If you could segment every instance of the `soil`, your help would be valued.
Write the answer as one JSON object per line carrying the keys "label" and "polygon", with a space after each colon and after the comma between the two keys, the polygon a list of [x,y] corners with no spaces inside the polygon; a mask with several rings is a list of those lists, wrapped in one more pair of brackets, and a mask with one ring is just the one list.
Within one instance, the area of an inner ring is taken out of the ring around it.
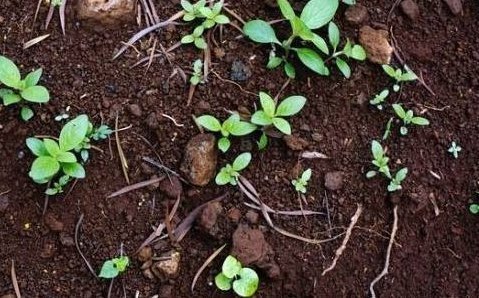
{"label": "soil", "polygon": [[[261,230],[274,252],[274,260],[280,268],[279,277],[270,278],[260,269],[261,282],[256,297],[364,297],[369,295],[369,284],[382,269],[393,219],[393,201],[399,205],[399,227],[388,275],[375,286],[380,297],[478,297],[479,218],[467,212],[478,188],[479,116],[479,5],[474,1],[463,1],[463,14],[453,15],[444,1],[417,0],[420,16],[413,22],[397,7],[391,17],[395,37],[406,63],[425,79],[434,96],[417,82],[405,84],[399,94],[394,94],[388,101],[400,101],[432,121],[429,127],[411,129],[408,137],[400,137],[396,127],[386,144],[393,170],[405,165],[411,170],[403,185],[404,189],[393,197],[388,196],[384,179],[366,180],[365,172],[370,169],[370,141],[381,137],[391,113],[378,111],[364,102],[389,83],[378,64],[352,62],[353,76],[347,81],[335,69],[330,77],[319,77],[304,69],[298,69],[298,78],[286,87],[281,96],[300,94],[308,98],[307,106],[298,116],[292,117],[293,134],[307,141],[306,150],[325,153],[330,159],[299,159],[300,152],[289,149],[283,140],[273,139],[265,152],[253,151],[253,162],[244,174],[256,187],[265,203],[274,209],[291,210],[299,208],[296,194],[290,184],[290,171],[298,164],[313,171],[305,208],[326,212],[324,201],[327,196],[332,227],[346,227],[358,204],[364,204],[364,211],[343,255],[335,268],[323,277],[320,272],[328,268],[341,239],[318,246],[285,237],[270,229],[262,217],[256,223],[245,216],[250,209],[243,204],[245,198],[234,187],[218,187],[212,182],[202,188],[185,184],[176,219],[182,219],[197,206],[227,192],[217,224],[222,228],[211,234],[196,225],[180,243],[173,246],[167,240],[153,250],[157,256],[174,248],[181,253],[180,275],[164,282],[144,276],[134,252],[171,209],[174,201],[154,188],[145,188],[110,199],[105,198],[126,185],[121,168],[114,138],[98,144],[103,153],[93,152],[87,167],[87,178],[78,182],[71,193],[49,199],[47,221],[42,215],[45,188],[33,183],[27,175],[32,159],[24,140],[31,135],[58,135],[62,125],[52,119],[68,106],[72,115],[87,113],[95,123],[104,122],[113,127],[118,114],[120,127],[133,126],[119,134],[129,166],[129,178],[134,183],[150,179],[153,173],[143,165],[142,157],[157,158],[143,138],[151,142],[167,167],[179,172],[186,144],[198,131],[190,116],[207,113],[226,118],[226,111],[246,107],[252,111],[260,89],[277,95],[287,78],[280,70],[270,71],[265,68],[269,48],[236,38],[238,31],[226,26],[216,52],[226,55],[212,58],[214,71],[222,78],[229,79],[233,61],[240,61],[250,69],[250,77],[235,86],[210,73],[208,84],[198,86],[190,106],[186,106],[189,87],[178,76],[168,79],[176,65],[186,70],[201,54],[188,45],[174,51],[171,64],[163,57],[154,60],[149,70],[143,67],[129,68],[140,58],[146,57],[144,50],[138,55],[132,49],[117,60],[111,61],[112,53],[140,29],[135,24],[99,32],[86,29],[76,21],[72,10],[67,7],[67,34],[63,37],[56,14],[48,30],[41,27],[48,10],[44,6],[39,13],[39,20],[31,30],[37,1],[3,0],[0,4],[0,53],[20,63],[23,73],[37,67],[44,67],[42,82],[51,91],[52,99],[47,105],[34,106],[37,115],[27,123],[20,121],[17,107],[0,107],[0,296],[14,293],[9,270],[14,259],[19,286],[24,297],[107,297],[109,282],[93,277],[78,254],[73,241],[75,225],[82,213],[84,218],[80,233],[80,247],[95,269],[99,270],[103,261],[124,252],[133,257],[129,270],[113,283],[112,297],[152,296],[160,294],[164,297],[233,297],[216,290],[212,282],[231,246],[233,232],[242,224]],[[278,227],[307,237],[328,238],[329,225],[325,216],[297,217],[274,215],[272,219]],[[258,0],[227,1],[233,9],[246,20],[259,16],[271,20],[280,18],[279,11]],[[393,1],[358,1],[367,7],[370,16],[366,24],[384,29]],[[256,147],[252,137],[245,142],[235,138],[229,153],[219,155],[219,166],[231,160],[244,148]],[[225,242],[229,245],[201,275],[192,295],[189,288],[196,272],[207,258]],[[157,34],[165,48],[174,44],[189,27],[175,27]],[[343,6],[336,16],[344,35],[356,41],[359,27],[345,22]],[[178,1],[156,1],[160,19],[166,19],[179,9]],[[326,173],[342,171],[340,189],[330,190],[323,185]],[[52,35],[28,50],[22,50],[23,43],[46,32]],[[454,140],[464,149],[455,160],[446,150]],[[161,114],[167,114],[184,126],[179,127]],[[440,211],[436,215],[433,202]]]}

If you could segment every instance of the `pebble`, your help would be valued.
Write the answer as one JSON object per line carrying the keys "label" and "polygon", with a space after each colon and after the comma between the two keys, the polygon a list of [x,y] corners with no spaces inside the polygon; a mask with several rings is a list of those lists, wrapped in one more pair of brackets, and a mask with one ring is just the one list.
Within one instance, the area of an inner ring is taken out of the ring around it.
{"label": "pebble", "polygon": [[367,9],[365,6],[358,4],[354,5],[352,5],[347,8],[345,12],[345,17],[348,22],[355,25],[359,25],[365,22],[369,19],[369,14]]}
{"label": "pebble", "polygon": [[151,247],[149,246],[145,246],[147,247],[143,247],[138,253],[138,260],[142,262],[146,262],[150,260],[152,260],[151,259],[153,255],[153,251]]}
{"label": "pebble", "polygon": [[186,146],[183,161],[181,165],[181,170],[192,184],[198,186],[206,186],[214,177],[216,172],[217,158],[216,139],[214,135],[210,134],[200,134],[193,137]]}
{"label": "pebble", "polygon": [[462,2],[461,0],[444,0],[444,1],[448,6],[451,11],[454,15],[458,15],[463,13],[463,9]]}
{"label": "pebble", "polygon": [[249,79],[251,77],[252,73],[249,67],[244,63],[240,60],[234,60],[232,64],[230,76],[231,80],[236,81],[245,81]]}
{"label": "pebble", "polygon": [[283,139],[288,147],[292,150],[295,151],[301,151],[305,149],[305,148],[309,146],[309,142],[306,140],[300,137],[293,135],[285,135],[283,138]]}
{"label": "pebble", "polygon": [[238,223],[241,218],[242,215],[240,210],[237,208],[233,208],[229,210],[228,214],[228,218],[235,223]]}
{"label": "pebble", "polygon": [[326,173],[325,178],[325,187],[329,190],[333,191],[341,189],[343,185],[343,180],[344,172],[340,171],[333,171],[335,172],[330,172]]}
{"label": "pebble", "polygon": [[368,60],[374,63],[381,64],[381,65],[390,63],[393,51],[393,49],[389,43],[388,38],[389,33],[385,30],[380,29],[378,30],[374,29],[369,26],[363,26],[360,30],[359,37],[359,41],[366,51]]}
{"label": "pebble", "polygon": [[201,214],[199,218],[199,225],[205,229],[205,230],[209,231],[215,227],[218,217],[221,213],[223,209],[221,203],[219,202],[211,202],[213,203],[208,203],[203,209]]}
{"label": "pebble", "polygon": [[135,104],[130,104],[128,107],[131,114],[137,117],[141,117],[142,115],[142,111],[139,105]]}
{"label": "pebble", "polygon": [[179,272],[180,266],[180,253],[176,251],[172,251],[163,257],[168,257],[168,259],[157,262],[152,265],[151,269],[153,273],[158,279],[163,280],[173,279],[177,277]]}
{"label": "pebble", "polygon": [[77,17],[81,21],[94,29],[100,29],[105,26],[112,27],[122,24],[134,22],[136,15],[136,0],[111,0],[107,1],[89,0],[79,0],[76,5]]}
{"label": "pebble", "polygon": [[413,0],[405,0],[401,2],[400,6],[403,12],[409,19],[413,21],[417,20],[420,14],[419,8],[415,1]]}

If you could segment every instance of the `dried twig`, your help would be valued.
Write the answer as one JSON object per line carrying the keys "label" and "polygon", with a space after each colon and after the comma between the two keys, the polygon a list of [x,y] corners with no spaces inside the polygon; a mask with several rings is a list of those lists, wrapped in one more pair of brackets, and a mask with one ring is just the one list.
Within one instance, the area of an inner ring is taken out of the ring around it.
{"label": "dried twig", "polygon": [[15,293],[17,298],[21,298],[20,288],[19,287],[16,274],[14,261],[12,258],[11,267],[11,278]]}
{"label": "dried twig", "polygon": [[107,196],[107,199],[115,197],[132,191],[135,190],[146,187],[153,184],[160,182],[166,178],[162,176],[160,177],[154,178],[149,180],[140,182],[132,185],[129,185]]}
{"label": "dried twig", "polygon": [[396,235],[398,227],[398,216],[397,212],[398,206],[396,205],[393,210],[394,216],[394,220],[392,230],[390,237],[389,244],[387,249],[386,258],[383,270],[381,272],[371,283],[369,288],[371,293],[372,298],[376,298],[376,294],[374,290],[374,285],[385,276],[388,272],[392,247],[394,243],[394,239]]}
{"label": "dried twig", "polygon": [[25,43],[24,42],[23,49],[25,50],[29,48],[38,43],[39,43],[44,40],[50,36],[50,34],[44,34],[46,35],[39,36],[30,40]]}
{"label": "dried twig", "polygon": [[81,214],[79,219],[76,225],[75,230],[75,245],[78,252],[85,263],[87,267],[91,273],[96,279],[97,277],[95,271],[88,260],[86,258],[82,252],[79,245],[79,239],[78,241],[79,236],[79,232],[84,216],[84,214]]}
{"label": "dried twig", "polygon": [[61,27],[62,29],[63,34],[64,36],[66,31],[65,26],[66,28],[65,21],[65,9],[67,1],[68,0],[63,0],[60,5],[59,10],[59,14]]}
{"label": "dried twig", "polygon": [[226,244],[224,244],[210,255],[206,261],[204,262],[195,275],[193,281],[191,285],[191,292],[193,293],[196,283],[201,274],[208,265],[217,257],[226,246]]}
{"label": "dried twig", "polygon": [[327,272],[332,270],[336,265],[337,262],[342,254],[346,248],[346,246],[351,236],[353,229],[357,222],[363,210],[363,206],[359,204],[355,213],[351,219],[351,222],[346,232],[346,234],[340,247],[336,250],[334,259],[330,266],[327,268],[322,272],[322,276],[324,276]]}
{"label": "dried twig", "polygon": [[122,149],[119,137],[118,130],[118,122],[119,118],[118,114],[117,114],[115,122],[115,137],[117,146],[117,150],[119,155],[121,165],[124,176],[128,185],[130,182],[128,174],[128,164],[126,158]]}

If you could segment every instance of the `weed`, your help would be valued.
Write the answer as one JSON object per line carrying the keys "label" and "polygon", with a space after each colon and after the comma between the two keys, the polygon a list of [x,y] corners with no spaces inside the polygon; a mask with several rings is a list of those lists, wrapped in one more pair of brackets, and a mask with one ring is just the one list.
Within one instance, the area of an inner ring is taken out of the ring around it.
{"label": "weed", "polygon": [[449,147],[448,152],[452,154],[454,158],[456,158],[457,160],[459,152],[462,151],[462,148],[453,141],[451,144],[450,149]]}
{"label": "weed", "polygon": [[386,126],[385,131],[383,135],[382,140],[385,140],[390,136],[391,132],[392,123],[394,119],[395,118],[391,117],[386,124]]}
{"label": "weed", "polygon": [[232,165],[228,164],[220,170],[215,179],[216,185],[227,185],[225,184],[237,185],[237,180],[240,175],[240,172],[248,166],[250,162],[252,157],[250,153],[246,152],[239,155],[234,161]]}
{"label": "weed", "polygon": [[291,181],[293,186],[294,186],[296,191],[300,193],[304,194],[307,192],[307,188],[306,188],[311,177],[312,173],[311,169],[306,169],[298,179],[294,179]]}
{"label": "weed", "polygon": [[393,108],[396,114],[403,122],[403,126],[401,126],[400,131],[401,135],[407,135],[408,131],[408,130],[407,126],[411,124],[422,126],[425,126],[430,124],[428,119],[421,117],[414,117],[414,114],[412,110],[405,111],[403,107],[399,104],[392,104]]}
{"label": "weed", "polygon": [[473,214],[479,214],[479,204],[471,204],[469,207],[469,211]]}
{"label": "weed", "polygon": [[402,188],[401,184],[404,179],[405,179],[408,173],[408,169],[407,168],[403,168],[396,172],[396,173],[391,179],[387,189],[388,189],[389,192],[393,192],[397,190],[401,190]]}
{"label": "weed", "polygon": [[256,291],[258,287],[259,283],[259,278],[257,274],[252,268],[242,267],[242,264],[237,259],[230,255],[224,261],[222,267],[222,271],[215,278],[215,284],[217,288],[223,291],[227,291],[232,288],[235,293],[241,297],[249,297],[253,295]]}
{"label": "weed", "polygon": [[405,71],[402,71],[400,68],[396,69],[389,65],[382,65],[382,67],[385,73],[389,76],[395,80],[395,85],[394,83],[393,90],[396,92],[398,92],[400,88],[399,84],[406,81],[412,81],[417,80],[417,75],[411,70],[406,66],[405,67]]}
{"label": "weed", "polygon": [[380,93],[375,95],[375,96],[370,102],[371,105],[374,105],[378,108],[376,109],[382,110],[383,108],[383,106],[382,105],[385,100],[389,94],[389,90],[387,89],[385,89],[380,92]]}
{"label": "weed", "polygon": [[202,59],[197,59],[193,64],[193,71],[192,75],[190,79],[190,84],[195,86],[202,82],[203,78],[202,72],[203,64],[201,60]]}
{"label": "weed", "polygon": [[129,264],[129,258],[126,256],[122,256],[120,257],[105,261],[102,266],[99,276],[99,277],[107,279],[112,279],[116,277],[120,274],[124,272],[127,268]]}

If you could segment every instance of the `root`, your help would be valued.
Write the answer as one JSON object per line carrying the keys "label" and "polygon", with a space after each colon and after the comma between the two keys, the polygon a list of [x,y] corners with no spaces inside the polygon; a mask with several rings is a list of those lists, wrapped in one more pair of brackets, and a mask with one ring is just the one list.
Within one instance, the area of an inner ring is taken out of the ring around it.
{"label": "root", "polygon": [[355,213],[351,219],[351,222],[346,232],[346,234],[340,247],[336,250],[335,255],[335,257],[331,265],[322,272],[322,276],[323,276],[329,271],[330,271],[336,266],[337,262],[342,254],[346,248],[346,246],[351,236],[353,230],[363,210],[363,206],[359,204]]}

